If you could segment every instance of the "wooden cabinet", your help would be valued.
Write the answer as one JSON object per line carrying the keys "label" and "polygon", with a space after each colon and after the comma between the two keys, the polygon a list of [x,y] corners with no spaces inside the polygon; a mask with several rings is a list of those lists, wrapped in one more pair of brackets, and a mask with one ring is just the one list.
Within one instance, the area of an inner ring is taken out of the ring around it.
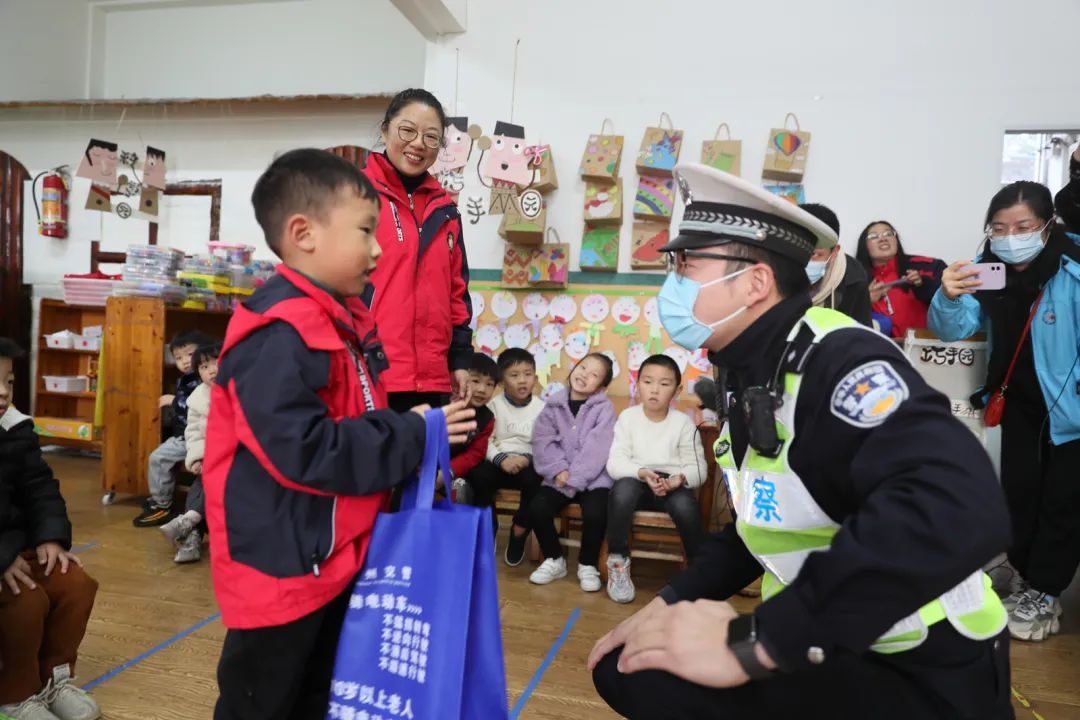
{"label": "wooden cabinet", "polygon": [[88,387],[61,391],[48,389],[45,376],[75,377],[88,376],[96,385],[98,366],[98,350],[50,347],[43,336],[66,331],[80,335],[85,328],[104,325],[105,319],[105,307],[73,305],[54,299],[42,299],[40,305],[40,325],[37,339],[38,357],[35,384],[35,400],[32,414],[43,445],[59,445],[97,451],[101,449],[100,434],[95,428],[95,408],[96,394]]}
{"label": "wooden cabinet", "polygon": [[105,353],[100,384],[104,404],[102,485],[108,497],[115,493],[148,495],[148,457],[162,441],[161,428],[160,396],[174,392],[178,374],[167,351],[167,343],[178,332],[197,329],[216,339],[223,339],[231,313],[195,310],[166,306],[162,300],[154,298],[111,297],[106,308],[104,340]]}

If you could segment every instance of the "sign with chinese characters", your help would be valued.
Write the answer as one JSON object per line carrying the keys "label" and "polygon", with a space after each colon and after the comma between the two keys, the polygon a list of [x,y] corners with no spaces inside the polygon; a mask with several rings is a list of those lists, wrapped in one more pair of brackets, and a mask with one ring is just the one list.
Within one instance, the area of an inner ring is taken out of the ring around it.
{"label": "sign with chinese characters", "polygon": [[975,354],[974,349],[949,346],[930,345],[919,347],[919,361],[925,363],[953,366],[958,364],[969,367],[973,366],[975,361]]}

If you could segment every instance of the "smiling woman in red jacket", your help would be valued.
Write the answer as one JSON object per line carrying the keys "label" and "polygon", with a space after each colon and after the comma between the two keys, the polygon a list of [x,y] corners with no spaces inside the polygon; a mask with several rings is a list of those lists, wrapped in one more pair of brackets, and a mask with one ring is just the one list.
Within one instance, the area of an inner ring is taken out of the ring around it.
{"label": "smiling woman in red jacket", "polygon": [[372,276],[373,294],[365,298],[371,307],[390,366],[383,376],[391,408],[402,412],[420,404],[443,405],[451,391],[463,398],[467,392],[468,368],[472,358],[471,305],[468,289],[469,274],[460,214],[454,202],[428,170],[435,161],[442,143],[446,117],[439,100],[423,89],[407,89],[398,94],[389,105],[380,129],[386,152],[370,155],[364,172],[381,195],[381,211],[376,233],[383,254]]}
{"label": "smiling woman in red jacket", "polygon": [[867,226],[859,236],[856,257],[864,266],[871,281],[869,287],[872,315],[882,333],[903,340],[909,328],[926,328],[929,305],[940,284],[946,265],[942,260],[925,256],[910,256],[905,253],[896,228],[886,221],[875,221]]}

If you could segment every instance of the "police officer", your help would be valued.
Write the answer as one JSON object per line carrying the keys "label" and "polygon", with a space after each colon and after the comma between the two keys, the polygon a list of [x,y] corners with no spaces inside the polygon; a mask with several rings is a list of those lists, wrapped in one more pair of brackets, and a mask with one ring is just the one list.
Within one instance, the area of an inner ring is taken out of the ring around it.
{"label": "police officer", "polygon": [[[588,661],[598,691],[611,707],[628,718],[874,718],[994,720],[1011,717],[1006,614],[980,567],[1009,544],[1008,514],[989,459],[973,433],[952,417],[946,398],[928,386],[891,341],[835,311],[811,306],[805,265],[815,249],[835,246],[837,235],[817,218],[741,179],[695,163],[675,170],[686,205],[678,236],[664,248],[674,262],[658,299],[661,319],[671,338],[688,349],[706,348],[731,399],[715,450],[738,520],[711,538],[686,570],[671,581],[650,604],[597,641]],[[761,575],[763,601],[751,616],[739,616],[725,600]]]}

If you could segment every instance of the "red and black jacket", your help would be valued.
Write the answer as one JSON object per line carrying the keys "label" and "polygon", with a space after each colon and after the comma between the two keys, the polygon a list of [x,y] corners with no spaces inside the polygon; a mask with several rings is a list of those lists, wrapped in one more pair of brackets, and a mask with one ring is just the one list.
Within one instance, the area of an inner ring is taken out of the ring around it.
{"label": "red and black jacket", "polygon": [[468,368],[472,359],[471,303],[468,291],[469,269],[462,234],[462,222],[457,206],[433,176],[427,176],[411,196],[407,193],[395,169],[383,154],[371,154],[364,171],[381,195],[380,216],[376,234],[383,254],[372,276],[373,295],[365,296],[373,312],[391,367],[382,375],[387,392],[450,392],[450,371]]}
{"label": "red and black jacket", "polygon": [[230,320],[220,359],[219,372],[212,390],[204,466],[207,517],[213,547],[212,570],[215,592],[227,628],[248,629],[284,624],[312,613],[343,592],[361,569],[376,515],[386,506],[390,489],[404,480],[417,468],[426,438],[423,418],[414,413],[399,414],[385,409],[385,395],[378,374],[386,365],[366,306],[355,297],[343,304],[299,273],[281,265],[277,275],[256,291]]}
{"label": "red and black jacket", "polygon": [[475,420],[477,429],[471,432],[465,442],[457,445],[451,445],[451,468],[455,478],[463,477],[473,470],[479,463],[485,459],[490,439],[494,429],[494,414],[486,405],[475,408]]}

